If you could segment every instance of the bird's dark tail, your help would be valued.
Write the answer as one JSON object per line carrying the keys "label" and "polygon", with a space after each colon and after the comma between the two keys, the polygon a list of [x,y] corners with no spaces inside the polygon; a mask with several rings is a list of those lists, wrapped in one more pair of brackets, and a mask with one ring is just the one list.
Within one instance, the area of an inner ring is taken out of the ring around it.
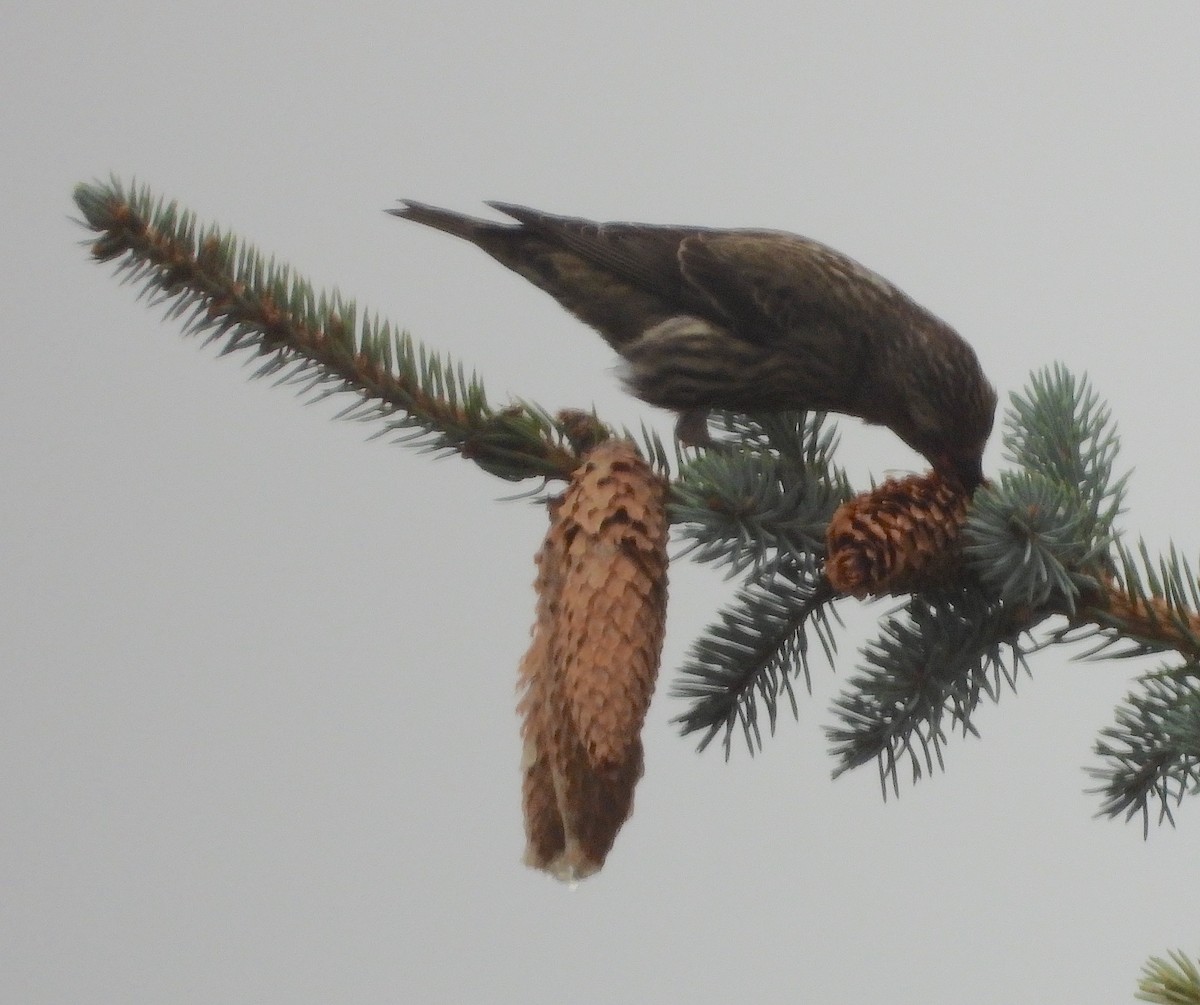
{"label": "bird's dark tail", "polygon": [[[495,222],[409,200],[401,200],[402,205],[387,212],[467,240],[554,298],[562,306],[595,329],[619,352],[621,346],[640,336],[648,325],[662,320],[676,312],[652,291],[646,291],[578,252],[557,232],[565,227],[595,227],[585,222],[550,216],[504,202],[488,204],[515,220],[515,224]],[[673,250],[668,259],[671,269],[676,269]]]}
{"label": "bird's dark tail", "polygon": [[390,214],[428,226],[467,240],[478,243],[480,233],[489,230],[495,230],[500,224],[411,200],[400,200],[404,204],[399,208],[387,210]]}

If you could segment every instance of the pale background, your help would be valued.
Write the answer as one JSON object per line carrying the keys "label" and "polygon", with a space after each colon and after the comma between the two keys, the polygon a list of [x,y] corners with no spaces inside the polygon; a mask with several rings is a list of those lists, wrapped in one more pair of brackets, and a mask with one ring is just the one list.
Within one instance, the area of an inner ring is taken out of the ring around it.
{"label": "pale background", "polygon": [[[1003,397],[1054,359],[1089,373],[1119,420],[1132,481],[1126,527],[1196,555],[1200,112],[1200,8],[1194,3],[956,3],[406,3],[4,4],[0,120],[6,150],[0,300],[6,310],[0,541],[0,1001],[18,1003],[487,1002],[1128,1002],[1146,955],[1200,947],[1198,806],[1184,804],[1177,831],[1096,819],[1084,766],[1138,664],[1074,664],[1058,649],[1034,661],[1034,677],[976,718],[984,738],[951,743],[947,770],[884,804],[871,766],[832,783],[822,728],[880,604],[850,617],[836,676],[817,664],[815,693],[758,758],[695,752],[670,723],[672,669],[731,588],[708,570],[676,565],[663,680],[646,725],[647,773],[606,870],[573,892],[521,865],[514,671],[527,640],[542,513],[469,465],[392,447],[247,377],[239,363],[200,351],[85,257],[69,196],[75,182],[116,173],[148,184],[394,319],[483,373],[494,401],[518,395],[551,407],[596,405],[611,422],[670,421],[620,392],[607,347],[545,297],[471,248],[383,214],[402,195],[472,210],[491,197],[600,218],[788,228],[828,241],[886,275],[966,334]],[[892,435],[845,421],[842,458],[858,481],[919,463]]]}

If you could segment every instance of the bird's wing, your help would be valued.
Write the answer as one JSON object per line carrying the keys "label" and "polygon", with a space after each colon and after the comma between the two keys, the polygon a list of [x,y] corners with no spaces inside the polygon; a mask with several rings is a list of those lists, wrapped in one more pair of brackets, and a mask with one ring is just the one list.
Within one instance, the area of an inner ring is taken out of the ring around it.
{"label": "bird's wing", "polygon": [[711,300],[714,307],[733,321],[737,332],[748,339],[778,333],[797,334],[812,328],[834,328],[848,332],[867,332],[898,323],[912,304],[897,288],[864,266],[818,242],[787,233],[766,231],[714,231],[685,238],[679,249],[680,270],[687,281]]}
{"label": "bird's wing", "polygon": [[538,235],[548,243],[573,253],[589,265],[653,295],[665,304],[673,304],[681,310],[709,309],[711,302],[685,280],[680,270],[679,249],[685,239],[706,232],[701,228],[695,228],[619,223],[600,223],[585,219],[555,215],[508,203],[488,202],[490,206],[520,222],[527,231]]}

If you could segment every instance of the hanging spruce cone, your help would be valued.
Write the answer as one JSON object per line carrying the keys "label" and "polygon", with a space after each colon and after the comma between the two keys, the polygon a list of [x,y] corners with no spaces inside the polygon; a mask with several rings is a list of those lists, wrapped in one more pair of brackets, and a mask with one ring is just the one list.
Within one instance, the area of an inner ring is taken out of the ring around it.
{"label": "hanging spruce cone", "polygon": [[489,204],[518,223],[500,224],[407,200],[393,213],[470,241],[538,287],[599,332],[627,364],[625,378],[631,392],[647,402],[680,412],[677,434],[684,443],[708,443],[707,413],[715,407],[743,413],[792,410],[840,412],[888,427],[944,474],[957,476],[969,490],[982,481],[981,456],[993,424],[996,398],[971,347],[951,328],[874,272],[817,241],[782,232],[591,222],[502,203]]}
{"label": "hanging spruce cone", "polygon": [[627,441],[608,441],[591,450],[562,497],[551,506],[551,526],[537,560],[537,613],[532,642],[520,668],[523,757],[523,804],[527,836],[526,863],[568,881],[582,878],[600,869],[632,807],[634,788],[644,769],[640,732],[655,684],[665,628],[667,555],[666,486]]}
{"label": "hanging spruce cone", "polygon": [[860,597],[905,593],[935,584],[958,563],[958,541],[971,497],[959,482],[932,472],[896,480],[890,479],[872,491],[853,498],[838,508],[827,529],[826,576],[837,593]]}

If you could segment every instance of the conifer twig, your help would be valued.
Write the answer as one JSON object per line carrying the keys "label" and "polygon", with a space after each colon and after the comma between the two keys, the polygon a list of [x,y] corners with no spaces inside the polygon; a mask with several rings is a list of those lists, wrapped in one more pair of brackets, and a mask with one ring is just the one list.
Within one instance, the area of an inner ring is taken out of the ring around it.
{"label": "conifer twig", "polygon": [[1200,966],[1181,951],[1171,951],[1167,960],[1157,957],[1150,958],[1144,966],[1136,997],[1140,1000],[1161,1005],[1200,1005]]}
{"label": "conifer twig", "polygon": [[128,281],[143,282],[143,295],[154,294],[156,303],[172,302],[166,316],[174,320],[188,313],[187,334],[207,333],[207,341],[224,340],[222,355],[244,349],[268,357],[253,376],[277,375],[280,383],[298,384],[305,394],[325,384],[317,398],[346,391],[359,396],[338,417],[385,421],[379,436],[396,431],[433,451],[455,451],[503,479],[567,479],[581,460],[568,426],[524,402],[498,411],[488,404],[479,378],[465,376],[461,366],[416,346],[408,335],[365,315],[360,325],[355,304],[334,293],[317,295],[308,283],[213,226],[198,230],[194,215],[153,199],[146,189],[127,189],[115,179],[107,184],[79,184],[74,197],[88,227],[98,234],[90,249],[98,261],[117,260]]}

